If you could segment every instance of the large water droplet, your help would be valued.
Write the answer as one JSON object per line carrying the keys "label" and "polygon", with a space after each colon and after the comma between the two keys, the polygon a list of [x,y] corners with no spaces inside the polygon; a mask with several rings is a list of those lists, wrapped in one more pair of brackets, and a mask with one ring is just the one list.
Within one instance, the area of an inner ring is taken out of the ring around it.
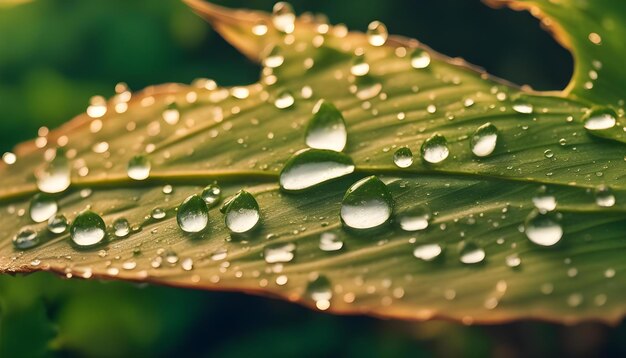
{"label": "large water droplet", "polygon": [[38,190],[47,193],[57,193],[62,192],[70,186],[71,182],[71,177],[70,166],[63,150],[57,149],[54,158],[49,162],[45,168],[41,169],[36,172]]}
{"label": "large water droplet", "polygon": [[332,232],[323,232],[320,237],[319,248],[323,251],[329,252],[341,250],[344,244],[337,234]]}
{"label": "large water droplet", "polygon": [[285,2],[278,2],[273,6],[272,18],[272,22],[275,28],[279,31],[289,34],[293,32],[295,28],[295,21],[296,17],[293,8],[289,3]]}
{"label": "large water droplet", "polygon": [[396,166],[400,168],[406,168],[410,167],[413,163],[413,154],[409,147],[399,147],[394,153],[393,157],[393,161]]}
{"label": "large water droplet", "polygon": [[439,257],[443,251],[442,247],[438,244],[425,244],[418,246],[414,249],[413,254],[415,257],[424,261],[432,261]]}
{"label": "large water droplet", "polygon": [[31,248],[39,244],[39,238],[36,231],[30,228],[26,228],[21,230],[14,236],[12,240],[14,247],[20,250],[23,250]]}
{"label": "large water droplet", "polygon": [[284,62],[284,56],[282,55],[282,51],[279,46],[274,46],[269,49],[263,60],[263,63],[265,67],[272,68],[277,68],[281,66]]}
{"label": "large water droplet", "polygon": [[446,159],[449,155],[449,151],[446,138],[442,135],[438,134],[434,134],[429,138],[425,140],[421,147],[421,153],[423,160],[427,162],[432,164],[436,164],[441,162]]}
{"label": "large water droplet", "polygon": [[350,73],[355,76],[359,77],[367,75],[369,72],[370,68],[369,64],[365,61],[365,57],[362,53],[358,55],[353,58],[352,63],[350,70]]}
{"label": "large water droplet", "polygon": [[150,174],[151,168],[151,164],[149,160],[146,156],[142,155],[138,155],[130,159],[128,163],[127,170],[127,174],[131,179],[138,180],[144,180],[148,178]]}
{"label": "large water droplet", "polygon": [[212,207],[218,203],[221,199],[221,193],[222,193],[221,189],[218,185],[214,183],[215,184],[211,184],[204,188],[201,195],[202,197],[209,207]]}
{"label": "large water droplet", "polygon": [[425,51],[421,49],[415,49],[411,55],[411,66],[414,68],[418,69],[422,69],[428,67],[431,61],[431,57],[428,52]]}
{"label": "large water droplet", "polygon": [[63,215],[61,214],[57,214],[49,218],[48,222],[47,227],[50,232],[54,234],[59,234],[64,233],[67,229],[69,224],[67,218]]}
{"label": "large water droplet", "polygon": [[348,156],[342,153],[329,150],[315,149],[305,149],[297,152],[287,161],[280,174],[280,185],[283,190],[290,191],[298,191],[310,188],[324,182],[350,174],[354,171],[355,167],[352,159]]}
{"label": "large water droplet", "polygon": [[333,294],[331,284],[329,280],[326,276],[320,275],[314,280],[309,283],[306,290],[306,294],[309,298],[315,302],[316,307],[320,310],[326,310],[330,307],[331,301]]}
{"label": "large water droplet", "polygon": [[347,132],[345,122],[342,113],[331,103],[324,100],[320,100],[313,109],[313,116],[307,125],[305,139],[306,145],[312,148],[319,149],[326,149],[339,152],[344,149],[347,141]]}
{"label": "large water droplet", "polygon": [[481,262],[485,259],[486,255],[484,249],[479,246],[473,242],[463,242],[461,246],[459,253],[459,259],[462,263],[467,264],[476,264]]}
{"label": "large water droplet", "polygon": [[615,126],[616,122],[616,114],[612,109],[608,108],[594,108],[585,114],[583,118],[585,128],[590,131],[603,130],[609,129]]}
{"label": "large water droplet", "polygon": [[478,128],[474,133],[471,138],[470,143],[471,150],[474,155],[480,157],[484,157],[488,156],[493,153],[496,147],[498,135],[497,133],[497,129],[494,125],[490,123],[486,123]]}
{"label": "large water droplet", "polygon": [[552,246],[558,243],[561,239],[564,231],[559,223],[559,214],[551,212],[542,212],[535,210],[530,213],[525,222],[525,233],[529,240],[534,243],[541,246]]}
{"label": "large water droplet", "polygon": [[360,180],[351,186],[347,191],[342,201],[340,216],[343,223],[348,227],[354,229],[370,229],[378,227],[389,222],[394,206],[394,200],[387,186],[379,179],[375,176],[371,176]]}
{"label": "large water droplet", "polygon": [[118,218],[118,219],[114,221],[112,228],[113,228],[114,234],[115,236],[120,238],[122,237],[126,237],[130,232],[130,225],[127,219],[123,218]]}
{"label": "large water droplet", "polygon": [[33,221],[38,223],[46,221],[54,215],[58,210],[58,205],[55,199],[51,196],[47,194],[39,193],[34,196],[30,203],[29,212],[30,217]]}
{"label": "large water droplet", "polygon": [[611,207],[615,205],[616,200],[612,190],[606,186],[599,186],[595,191],[595,200],[597,205],[601,207]]}
{"label": "large water droplet", "polygon": [[407,231],[418,231],[426,229],[429,225],[431,214],[429,208],[423,205],[417,205],[417,206],[404,210],[397,215],[396,219],[402,230]]}
{"label": "large water droplet", "polygon": [[185,199],[179,207],[177,214],[177,221],[179,226],[184,232],[191,233],[197,233],[202,231],[207,227],[209,218],[209,210],[206,202],[199,195],[192,195]]}
{"label": "large water droplet", "polygon": [[388,32],[386,26],[381,22],[377,21],[373,21],[368,25],[367,34],[368,41],[370,45],[378,47],[383,45],[386,43],[388,36]]}
{"label": "large water droplet", "polygon": [[225,216],[225,223],[227,227],[231,232],[239,234],[247,233],[255,228],[260,223],[260,213],[259,206],[254,196],[245,190],[241,190],[235,195],[227,201],[222,209]]}
{"label": "large water droplet", "polygon": [[102,243],[106,236],[106,226],[102,218],[97,214],[91,211],[84,211],[75,218],[70,228],[70,236],[73,243],[79,247],[86,248],[94,246]]}
{"label": "large water droplet", "polygon": [[271,264],[276,263],[283,263],[290,262],[294,258],[296,247],[295,243],[278,243],[267,245],[264,249],[264,258],[266,262]]}

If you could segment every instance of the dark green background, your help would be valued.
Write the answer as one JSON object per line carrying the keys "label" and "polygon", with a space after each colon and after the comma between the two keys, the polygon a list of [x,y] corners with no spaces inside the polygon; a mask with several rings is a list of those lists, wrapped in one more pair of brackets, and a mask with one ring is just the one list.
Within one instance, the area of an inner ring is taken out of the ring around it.
{"label": "dark green background", "polygon": [[[43,273],[25,277],[0,277],[0,357],[27,356],[44,354],[64,356],[170,356],[177,355],[241,357],[260,356],[486,356],[511,357],[556,355],[583,356],[626,355],[626,327],[610,328],[595,323],[566,328],[534,321],[491,327],[468,327],[446,322],[415,323],[379,320],[365,317],[339,317],[310,311],[289,303],[232,293],[216,293],[108,282],[64,281]],[[17,142],[34,137],[40,126],[54,127],[83,111],[92,95],[112,95],[115,84],[124,80],[133,90],[164,82],[190,82],[197,77],[215,78],[222,86],[255,82],[260,68],[242,57],[178,0],[37,0],[17,7],[0,6],[0,151],[10,150]],[[383,20],[392,33],[413,37],[450,56],[460,56],[498,76],[539,89],[563,89],[572,72],[572,57],[552,40],[529,14],[488,8],[477,0],[304,0],[292,2],[298,11],[324,12],[334,22],[344,22],[352,29],[364,30],[371,19]],[[272,1],[219,1],[228,6],[271,10]]]}

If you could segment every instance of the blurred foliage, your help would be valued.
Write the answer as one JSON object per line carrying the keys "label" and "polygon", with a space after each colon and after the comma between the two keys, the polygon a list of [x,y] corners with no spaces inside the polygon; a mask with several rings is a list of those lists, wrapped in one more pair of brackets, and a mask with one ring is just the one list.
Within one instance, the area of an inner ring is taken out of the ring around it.
{"label": "blurred foliage", "polygon": [[[626,326],[612,328],[590,324],[567,328],[543,323],[526,322],[494,327],[467,327],[444,322],[419,323],[386,321],[362,317],[337,317],[310,311],[287,303],[232,293],[218,293],[129,284],[62,280],[44,273],[23,277],[0,277],[0,356],[90,356],[172,356],[183,352],[193,356],[363,356],[544,356],[558,354],[573,356],[626,355]],[[38,0],[17,6],[0,6],[0,151],[8,150],[21,140],[34,137],[39,126],[54,127],[86,109],[89,97],[98,94],[110,96],[116,83],[126,81],[133,90],[164,82],[189,82],[196,77],[211,77],[226,85],[255,82],[259,70],[226,44],[202,21],[177,0]],[[332,22],[344,21],[350,28],[363,29],[373,18],[386,22],[391,32],[414,37],[450,56],[461,56],[496,75],[518,82],[526,80],[539,89],[564,88],[571,74],[571,56],[538,28],[537,21],[527,14],[487,8],[477,0],[410,1],[355,0],[293,1],[295,8],[330,14]],[[231,7],[271,8],[272,1],[219,1]]]}

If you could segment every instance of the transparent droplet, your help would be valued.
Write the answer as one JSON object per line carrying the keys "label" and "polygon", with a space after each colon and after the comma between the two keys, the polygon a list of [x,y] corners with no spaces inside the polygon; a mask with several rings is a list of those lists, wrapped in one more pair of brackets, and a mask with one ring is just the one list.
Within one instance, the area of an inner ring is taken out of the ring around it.
{"label": "transparent droplet", "polygon": [[298,191],[307,189],[327,181],[350,174],[354,171],[355,167],[352,159],[348,156],[342,153],[329,150],[315,149],[305,149],[297,152],[287,161],[280,174],[279,182],[282,189],[288,191]]}
{"label": "transparent droplet", "polygon": [[272,22],[274,26],[278,31],[289,34],[293,32],[295,28],[295,21],[296,17],[293,8],[289,3],[285,2],[278,2],[273,6],[272,18]]}
{"label": "transparent droplet", "polygon": [[421,153],[423,160],[429,163],[434,164],[440,163],[448,157],[449,151],[446,138],[442,135],[438,134],[435,134],[429,138],[425,140],[421,147]]}
{"label": "transparent droplet", "polygon": [[204,188],[201,194],[202,197],[209,207],[213,207],[214,205],[218,204],[221,199],[221,193],[222,193],[221,189],[218,185],[214,183],[215,184],[211,184]]}
{"label": "transparent droplet", "polygon": [[167,124],[173,125],[177,124],[180,118],[180,113],[178,107],[175,103],[173,103],[168,106],[168,108],[162,113],[162,117]]}
{"label": "transparent droplet", "polygon": [[323,251],[329,252],[341,250],[344,244],[337,234],[332,232],[323,232],[320,236],[319,248]]}
{"label": "transparent droplet", "polygon": [[305,139],[306,145],[311,148],[332,150],[339,152],[344,149],[347,141],[347,131],[343,115],[333,104],[324,100],[320,100],[313,109],[313,115],[308,124],[306,130]]}
{"label": "transparent droplet", "polygon": [[97,214],[91,211],[84,211],[75,218],[70,228],[70,236],[73,243],[79,247],[83,247],[85,248],[97,245],[103,242],[106,236],[106,226],[102,218]]}
{"label": "transparent droplet", "polygon": [[411,66],[416,69],[421,69],[426,68],[430,65],[431,59],[431,57],[429,53],[421,49],[418,49],[414,50],[411,56]]}
{"label": "transparent droplet", "polygon": [[12,240],[13,244],[16,249],[23,250],[31,248],[39,244],[39,238],[36,231],[30,228],[26,228],[21,230],[14,236]]}
{"label": "transparent droplet", "polygon": [[166,211],[161,208],[154,208],[151,213],[151,217],[156,220],[160,220],[166,217]]}
{"label": "transparent droplet", "polygon": [[[357,86],[355,95],[358,99],[363,100],[368,100],[373,98],[377,96],[381,93],[382,89],[382,84],[378,82],[371,80],[365,80],[360,82]],[[366,76],[362,78],[367,78]]]}
{"label": "transparent droplet", "polygon": [[127,168],[127,174],[131,179],[138,180],[144,180],[148,178],[150,174],[151,168],[151,164],[148,158],[142,155],[139,155],[132,158],[129,162]]}
{"label": "transparent droplet", "polygon": [[462,263],[467,264],[476,264],[481,262],[485,259],[486,255],[484,249],[479,246],[475,243],[471,242],[467,242],[462,244],[459,254],[459,259]]}
{"label": "transparent droplet", "polygon": [[410,167],[413,163],[413,154],[409,147],[399,147],[394,153],[393,157],[393,161],[396,166],[400,168],[406,168]]}
{"label": "transparent droplet", "polygon": [[471,138],[470,143],[471,150],[474,155],[480,157],[484,157],[488,156],[493,153],[496,147],[498,135],[497,133],[497,129],[494,125],[490,123],[486,123],[478,128],[474,133]]}
{"label": "transparent droplet", "polygon": [[197,233],[202,231],[207,228],[209,217],[209,210],[206,202],[199,195],[192,195],[185,199],[178,209],[177,216],[177,222],[182,231],[189,233]]}
{"label": "transparent droplet", "polygon": [[531,114],[533,111],[533,105],[525,101],[521,98],[520,98],[513,100],[512,109],[515,111],[522,114]]}
{"label": "transparent droplet", "polygon": [[71,175],[69,162],[65,156],[64,151],[60,149],[57,149],[54,158],[49,162],[45,168],[41,169],[36,172],[38,190],[47,193],[59,193],[64,191],[71,185]]}
{"label": "transparent droplet", "polygon": [[252,28],[252,33],[258,36],[262,36],[266,34],[267,34],[268,30],[267,24],[263,20],[259,20]]}
{"label": "transparent droplet", "polygon": [[275,100],[274,103],[275,107],[279,109],[286,109],[292,106],[295,102],[295,100],[292,94],[288,91],[282,91]]}
{"label": "transparent droplet", "polygon": [[340,214],[342,222],[348,227],[354,229],[370,229],[378,227],[389,222],[394,208],[394,200],[388,188],[380,179],[375,176],[371,176],[360,180],[351,186],[347,191],[342,201]]}
{"label": "transparent droplet", "polygon": [[414,249],[413,254],[418,259],[425,261],[432,261],[439,257],[443,251],[441,245],[437,244],[425,244],[418,246]]}
{"label": "transparent droplet", "polygon": [[428,228],[431,217],[431,213],[428,207],[421,205],[417,205],[415,206],[404,210],[396,215],[396,219],[402,230],[407,231],[419,231]]}
{"label": "transparent droplet", "polygon": [[231,232],[241,234],[249,232],[255,228],[260,223],[260,213],[259,206],[254,196],[245,190],[241,190],[226,202],[223,208],[223,212],[225,216],[225,223],[227,227]]}
{"label": "transparent droplet", "polygon": [[326,310],[330,307],[333,294],[331,284],[329,280],[326,276],[320,275],[314,280],[310,282],[307,286],[306,291],[306,295],[314,302],[317,309],[322,310]]}
{"label": "transparent droplet", "polygon": [[521,264],[521,259],[518,254],[512,254],[507,256],[506,256],[505,260],[508,267],[515,268],[520,266]]}
{"label": "transparent droplet", "polygon": [[279,47],[275,46],[268,51],[263,60],[263,63],[265,67],[272,68],[277,68],[281,66],[284,62],[284,56],[282,55],[282,51]]}
{"label": "transparent droplet", "polygon": [[595,191],[595,200],[597,205],[601,207],[611,207],[615,205],[616,200],[612,190],[606,186],[599,186]]}
{"label": "transparent droplet", "polygon": [[64,233],[67,229],[69,225],[67,218],[65,216],[61,214],[57,214],[49,218],[47,225],[48,230],[52,233],[55,234],[59,234]]}
{"label": "transparent droplet", "polygon": [[377,21],[373,21],[368,25],[367,34],[368,41],[370,45],[378,47],[383,45],[386,43],[388,36],[388,32],[386,26],[381,22]]}
{"label": "transparent droplet", "polygon": [[585,114],[583,118],[585,128],[590,131],[604,130],[612,128],[616,125],[616,114],[612,109],[608,108],[594,108]]}
{"label": "transparent droplet", "polygon": [[130,225],[127,219],[123,218],[117,218],[119,219],[115,220],[112,226],[113,230],[115,236],[120,238],[125,237],[130,234]]}
{"label": "transparent droplet", "polygon": [[283,263],[290,262],[294,258],[296,247],[295,243],[278,243],[267,245],[264,249],[264,259],[266,262],[271,264],[276,263]]}
{"label": "transparent droplet", "polygon": [[369,64],[365,61],[365,56],[362,54],[358,54],[360,55],[355,56],[353,60],[352,61],[352,65],[350,69],[350,73],[355,76],[359,77],[367,75],[369,72],[370,68]]}
{"label": "transparent droplet", "polygon": [[556,209],[557,203],[556,197],[549,192],[546,186],[541,186],[535,195],[532,199],[534,206],[541,212],[547,212],[552,211]]}
{"label": "transparent droplet", "polygon": [[186,258],[181,261],[181,268],[186,271],[191,271],[193,268],[193,259],[191,258]]}
{"label": "transparent droplet", "polygon": [[563,230],[559,222],[559,214],[552,212],[542,212],[535,210],[529,214],[525,222],[525,234],[530,241],[541,246],[552,246],[558,243],[561,239],[563,235]]}
{"label": "transparent droplet", "polygon": [[32,220],[38,223],[46,221],[57,213],[58,209],[58,205],[55,199],[51,196],[47,194],[41,193],[37,193],[32,199],[30,203],[29,210],[29,214]]}

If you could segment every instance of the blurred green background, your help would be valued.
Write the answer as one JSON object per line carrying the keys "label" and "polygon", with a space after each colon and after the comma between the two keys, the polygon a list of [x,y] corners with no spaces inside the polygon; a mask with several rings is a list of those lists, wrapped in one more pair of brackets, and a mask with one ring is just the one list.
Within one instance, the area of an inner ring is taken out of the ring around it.
{"label": "blurred green background", "polygon": [[[381,320],[365,317],[342,317],[316,313],[289,303],[232,293],[216,293],[122,283],[63,280],[44,273],[24,277],[0,277],[0,357],[57,356],[149,356],[154,357],[179,355],[232,357],[335,356],[450,356],[481,356],[514,357],[559,355],[582,356],[626,356],[626,324],[613,328],[591,323],[568,328],[535,321],[488,327],[468,327],[446,322],[413,323]],[[190,82],[197,77],[211,77],[223,85],[250,83],[258,79],[259,67],[242,57],[178,0],[34,0],[18,6],[9,5],[16,0],[0,0],[0,153],[9,150],[20,141],[34,137],[40,126],[54,127],[85,110],[91,95],[113,95],[115,83],[124,81],[134,90],[164,82]],[[488,8],[477,0],[301,0],[292,2],[296,10],[326,13],[333,23],[344,22],[352,29],[363,30],[372,19],[383,20],[392,33],[413,37],[450,56],[460,56],[498,76],[542,90],[565,88],[572,71],[572,57],[546,34],[529,14]],[[228,6],[269,10],[274,2],[265,0],[245,1],[215,1]]]}

